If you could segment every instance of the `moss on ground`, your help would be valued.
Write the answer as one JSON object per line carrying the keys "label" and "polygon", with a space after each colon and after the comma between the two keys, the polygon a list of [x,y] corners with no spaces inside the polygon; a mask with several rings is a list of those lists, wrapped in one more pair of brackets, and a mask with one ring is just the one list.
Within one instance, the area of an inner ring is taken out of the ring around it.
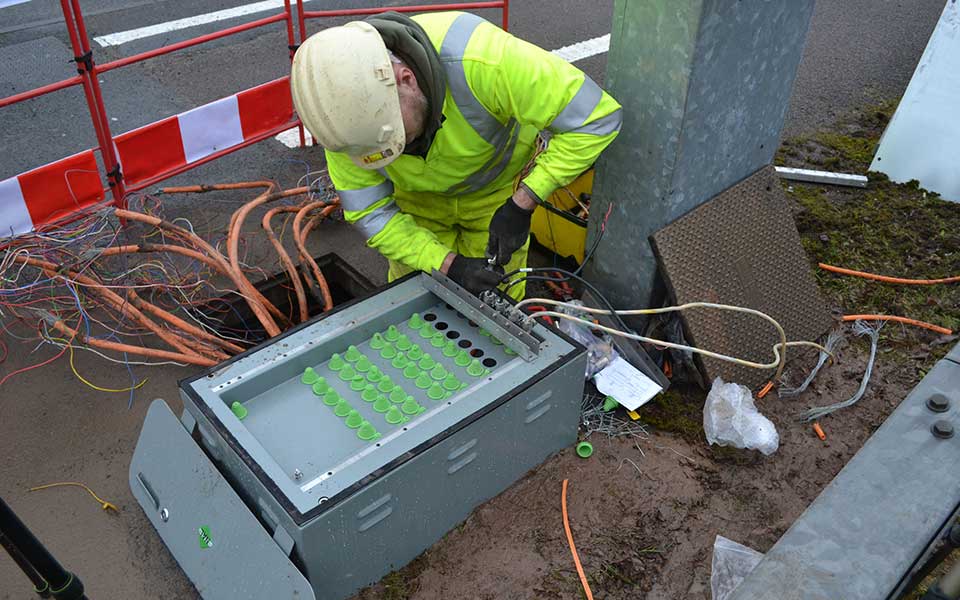
{"label": "moss on ground", "polygon": [[646,424],[653,426],[657,431],[674,433],[689,441],[700,442],[704,439],[702,415],[705,394],[692,389],[680,390],[672,388],[657,396],[642,408],[641,415],[642,421]]}

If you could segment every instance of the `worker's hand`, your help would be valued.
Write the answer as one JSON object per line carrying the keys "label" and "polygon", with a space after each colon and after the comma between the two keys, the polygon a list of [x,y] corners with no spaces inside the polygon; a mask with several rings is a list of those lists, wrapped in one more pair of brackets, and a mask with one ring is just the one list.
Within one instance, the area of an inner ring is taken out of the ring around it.
{"label": "worker's hand", "polygon": [[531,217],[536,206],[535,201],[521,188],[518,193],[508,199],[494,214],[490,223],[487,256],[494,258],[497,265],[506,265],[510,260],[511,256],[525,244],[529,235]]}
{"label": "worker's hand", "polygon": [[454,281],[472,293],[477,294],[485,290],[495,288],[504,275],[503,269],[496,265],[490,265],[486,258],[472,258],[456,255],[447,270],[447,275]]}

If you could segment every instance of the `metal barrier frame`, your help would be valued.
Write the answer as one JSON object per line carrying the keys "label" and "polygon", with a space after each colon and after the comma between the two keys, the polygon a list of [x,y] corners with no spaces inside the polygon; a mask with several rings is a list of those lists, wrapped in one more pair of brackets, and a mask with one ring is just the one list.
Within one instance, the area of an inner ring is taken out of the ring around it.
{"label": "metal barrier frame", "polygon": [[298,44],[294,32],[294,16],[290,0],[284,0],[283,10],[276,14],[99,65],[95,62],[79,0],[59,0],[77,65],[78,75],[0,99],[0,108],[19,103],[74,86],[82,86],[97,141],[95,151],[99,151],[114,206],[125,208],[127,195],[268,138],[296,126],[300,128],[300,146],[305,144],[303,127],[297,119],[198,160],[129,186],[124,183],[106,108],[98,79],[99,74],[183,49],[275,23],[284,21],[288,40],[288,53],[291,60],[298,46],[306,37],[306,19],[372,15],[390,11],[403,12],[424,12],[458,10],[502,9],[502,29],[508,30],[509,0],[502,0],[425,5],[309,11],[303,9],[302,0],[297,1]]}

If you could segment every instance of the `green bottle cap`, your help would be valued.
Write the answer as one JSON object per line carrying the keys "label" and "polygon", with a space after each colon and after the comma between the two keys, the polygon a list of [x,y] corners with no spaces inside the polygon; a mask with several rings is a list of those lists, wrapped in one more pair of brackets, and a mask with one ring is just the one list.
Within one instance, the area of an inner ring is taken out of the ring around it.
{"label": "green bottle cap", "polygon": [[392,391],[395,386],[389,376],[384,376],[380,381],[377,386],[379,391],[384,393],[388,393]]}
{"label": "green bottle cap", "polygon": [[383,337],[378,331],[372,337],[370,343],[370,348],[378,350],[383,348],[385,344]]}
{"label": "green bottle cap", "polygon": [[325,378],[323,377],[318,377],[316,381],[312,385],[312,390],[314,394],[318,396],[322,396],[330,387]]}
{"label": "green bottle cap", "polygon": [[473,359],[467,368],[467,373],[474,377],[482,377],[485,373],[485,369],[477,359]]}
{"label": "green bottle cap", "polygon": [[421,372],[417,377],[415,381],[416,386],[421,389],[426,389],[430,387],[432,383],[432,380],[426,372]]}
{"label": "green bottle cap", "polygon": [[404,353],[408,358],[412,360],[419,360],[424,354],[422,349],[417,345],[413,345]]}
{"label": "green bottle cap", "polygon": [[408,321],[409,327],[415,330],[421,329],[425,324],[419,313],[413,313]]}
{"label": "green bottle cap", "polygon": [[427,339],[432,338],[436,330],[430,325],[425,323],[424,326],[419,329],[419,334],[421,338]]}
{"label": "green bottle cap", "polygon": [[435,380],[440,381],[447,377],[448,373],[444,367],[440,364],[436,364],[430,372],[430,376]]}
{"label": "green bottle cap", "polygon": [[351,365],[347,364],[340,370],[339,375],[340,379],[344,381],[350,381],[355,378],[357,374],[355,369]]}
{"label": "green bottle cap", "polygon": [[373,402],[380,396],[375,386],[371,384],[367,384],[363,390],[361,394],[361,398],[366,402]]}
{"label": "green bottle cap", "polygon": [[428,354],[424,354],[417,363],[419,367],[424,370],[428,370],[432,368],[436,365],[436,361]]}
{"label": "green bottle cap", "polygon": [[372,366],[372,364],[369,359],[365,356],[361,356],[356,363],[355,367],[358,372],[364,373],[368,372]]}
{"label": "green bottle cap", "polygon": [[399,331],[395,325],[390,325],[384,335],[385,339],[391,342],[397,341],[400,335]]}
{"label": "green bottle cap", "polygon": [[369,382],[376,383],[382,379],[383,375],[379,368],[374,364],[367,373],[366,376]]}
{"label": "green bottle cap", "polygon": [[373,406],[374,410],[379,413],[384,413],[388,411],[392,405],[390,404],[389,400],[386,396],[380,395],[374,403]]}
{"label": "green bottle cap", "polygon": [[359,428],[363,422],[363,419],[361,415],[358,411],[354,409],[349,412],[346,418],[345,422],[347,426],[353,429]]}
{"label": "green bottle cap", "polygon": [[411,415],[417,414],[424,411],[426,409],[419,405],[412,396],[407,396],[402,405],[401,409],[404,414]]}
{"label": "green bottle cap", "polygon": [[445,397],[445,393],[442,387],[439,383],[434,382],[430,387],[427,393],[428,397],[433,400],[440,400]]}
{"label": "green bottle cap", "polygon": [[441,348],[446,345],[446,339],[441,332],[437,332],[441,335],[434,336],[436,337],[431,338],[430,342],[431,346],[437,348]]}
{"label": "green bottle cap", "polygon": [[317,381],[319,377],[315,371],[312,367],[306,367],[300,379],[301,383],[308,385],[311,385]]}
{"label": "green bottle cap", "polygon": [[413,344],[412,343],[408,336],[404,335],[400,335],[396,342],[396,347],[400,350],[405,351],[411,348]]}
{"label": "green bottle cap", "polygon": [[323,401],[325,405],[330,406],[335,406],[341,399],[337,391],[330,387],[325,393],[323,397]]}
{"label": "green bottle cap", "polygon": [[244,405],[237,401],[235,401],[230,406],[231,410],[236,417],[240,420],[242,420],[248,415],[248,411]]}
{"label": "green bottle cap", "polygon": [[585,459],[590,457],[593,453],[593,449],[592,444],[586,441],[582,441],[576,445],[575,449],[578,456]]}
{"label": "green bottle cap", "polygon": [[391,364],[394,368],[401,369],[407,366],[411,362],[402,354],[398,354],[392,359]]}
{"label": "green bottle cap", "polygon": [[454,360],[455,364],[461,367],[466,367],[471,363],[472,359],[468,352],[461,350],[456,356]]}
{"label": "green bottle cap", "polygon": [[603,411],[608,412],[618,407],[620,403],[616,399],[611,396],[606,396],[604,400],[603,407]]}
{"label": "green bottle cap", "polygon": [[350,385],[351,390],[358,392],[364,389],[367,383],[363,376],[358,373],[351,382]]}
{"label": "green bottle cap", "polygon": [[451,358],[456,356],[459,352],[459,348],[456,342],[450,339],[443,348],[442,352],[444,356]]}
{"label": "green bottle cap", "polygon": [[335,353],[331,357],[328,366],[331,370],[335,371],[339,371],[343,368],[345,364],[342,358],[339,354]]}
{"label": "green bottle cap", "polygon": [[398,424],[406,420],[401,411],[399,407],[395,406],[391,406],[386,415],[386,421],[390,424]]}
{"label": "green bottle cap", "polygon": [[517,355],[517,353],[509,347],[505,346],[503,349],[504,353],[509,356],[513,356]]}
{"label": "green bottle cap", "polygon": [[348,362],[355,362],[362,356],[358,348],[354,345],[350,345],[347,350],[344,356]]}
{"label": "green bottle cap", "polygon": [[352,409],[350,405],[346,400],[341,398],[338,402],[334,408],[334,412],[336,416],[341,417],[347,416]]}
{"label": "green bottle cap", "polygon": [[457,379],[455,375],[451,374],[444,379],[443,384],[444,389],[451,391],[455,391],[460,389],[461,382]]}
{"label": "green bottle cap", "polygon": [[396,387],[390,392],[389,397],[390,401],[394,403],[401,403],[407,398],[407,394],[399,387]]}
{"label": "green bottle cap", "polygon": [[413,363],[408,363],[403,370],[403,376],[408,379],[413,379],[417,377],[421,372],[417,365]]}
{"label": "green bottle cap", "polygon": [[373,425],[366,421],[363,421],[357,432],[357,435],[361,440],[368,441],[378,438],[380,435],[374,427]]}
{"label": "green bottle cap", "polygon": [[397,356],[397,351],[394,346],[390,345],[385,345],[380,351],[380,357],[387,359],[391,359]]}

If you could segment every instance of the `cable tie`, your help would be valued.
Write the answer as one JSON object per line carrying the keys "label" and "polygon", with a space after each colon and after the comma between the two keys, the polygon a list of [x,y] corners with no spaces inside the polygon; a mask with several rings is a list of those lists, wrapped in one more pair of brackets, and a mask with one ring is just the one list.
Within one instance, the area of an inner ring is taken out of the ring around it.
{"label": "cable tie", "polygon": [[80,75],[93,70],[93,56],[92,49],[82,55],[76,56],[72,59],[79,65],[77,70]]}
{"label": "cable tie", "polygon": [[123,178],[119,163],[111,171],[107,172],[107,176],[110,181],[109,182],[110,185],[116,185],[120,183]]}
{"label": "cable tie", "polygon": [[293,45],[288,45],[288,50],[295,52],[299,49],[300,45],[301,44],[291,44]]}

